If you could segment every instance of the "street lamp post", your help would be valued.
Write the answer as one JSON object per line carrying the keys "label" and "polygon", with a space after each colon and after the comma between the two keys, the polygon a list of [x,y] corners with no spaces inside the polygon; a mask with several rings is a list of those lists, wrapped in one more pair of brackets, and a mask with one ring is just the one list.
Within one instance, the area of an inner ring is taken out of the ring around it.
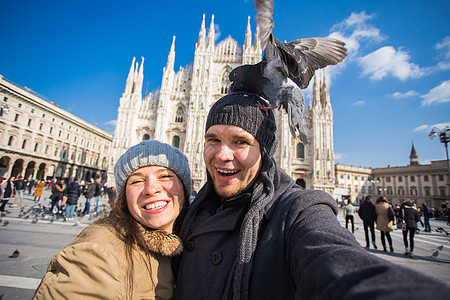
{"label": "street lamp post", "polygon": [[435,127],[432,129],[429,135],[429,137],[431,140],[435,138],[435,137],[439,135],[440,142],[445,144],[446,153],[448,169],[449,181],[450,179],[450,163],[448,151],[448,144],[450,141],[450,130],[449,126],[446,126],[444,129],[440,130],[439,128]]}

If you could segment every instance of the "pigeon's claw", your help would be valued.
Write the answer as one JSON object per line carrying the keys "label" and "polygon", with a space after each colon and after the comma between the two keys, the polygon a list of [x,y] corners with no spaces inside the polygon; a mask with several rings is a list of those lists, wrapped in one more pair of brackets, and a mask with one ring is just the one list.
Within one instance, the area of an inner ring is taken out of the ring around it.
{"label": "pigeon's claw", "polygon": [[266,116],[270,115],[268,113],[269,110],[275,109],[280,107],[280,105],[274,106],[266,106],[262,105],[259,101],[257,101],[256,106],[262,110],[266,113]]}

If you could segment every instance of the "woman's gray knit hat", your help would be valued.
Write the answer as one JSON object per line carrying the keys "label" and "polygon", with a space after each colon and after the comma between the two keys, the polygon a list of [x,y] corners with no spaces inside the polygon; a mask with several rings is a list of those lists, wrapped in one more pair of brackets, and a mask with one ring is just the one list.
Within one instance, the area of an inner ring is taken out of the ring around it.
{"label": "woman's gray knit hat", "polygon": [[277,139],[275,134],[276,130],[276,125],[274,115],[272,109],[266,113],[257,106],[258,101],[261,105],[267,106],[266,101],[261,98],[257,95],[252,93],[239,92],[229,94],[218,100],[210,109],[207,119],[205,133],[211,126],[221,124],[234,125],[242,128],[251,133],[260,144],[261,147],[266,150],[271,157],[275,152],[277,144]]}
{"label": "woman's gray knit hat", "polygon": [[114,174],[116,183],[116,187],[118,194],[125,190],[127,180],[130,174],[141,167],[154,165],[166,167],[174,172],[179,177],[183,184],[186,198],[188,200],[191,192],[191,176],[187,158],[180,150],[169,145],[155,140],[150,140],[148,141],[144,141],[136,145],[129,148],[118,160],[114,169]]}

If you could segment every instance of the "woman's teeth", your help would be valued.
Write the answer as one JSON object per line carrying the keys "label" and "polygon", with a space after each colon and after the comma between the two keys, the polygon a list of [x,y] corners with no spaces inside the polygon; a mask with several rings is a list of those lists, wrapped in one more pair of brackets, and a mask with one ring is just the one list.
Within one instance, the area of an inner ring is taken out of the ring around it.
{"label": "woman's teeth", "polygon": [[147,204],[144,208],[147,210],[152,210],[159,209],[166,206],[169,203],[165,201],[159,201],[159,202]]}

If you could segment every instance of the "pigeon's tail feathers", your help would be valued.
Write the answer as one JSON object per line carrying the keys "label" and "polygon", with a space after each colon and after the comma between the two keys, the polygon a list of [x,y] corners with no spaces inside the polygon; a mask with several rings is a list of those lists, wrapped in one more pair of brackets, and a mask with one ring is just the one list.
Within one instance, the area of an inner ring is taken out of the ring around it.
{"label": "pigeon's tail feathers", "polygon": [[297,138],[297,133],[299,137],[304,144],[308,143],[305,129],[303,123],[305,107],[303,94],[300,89],[296,88],[290,89],[281,89],[280,92],[281,102],[283,105],[283,107],[288,115],[288,123],[291,134],[293,138]]}

